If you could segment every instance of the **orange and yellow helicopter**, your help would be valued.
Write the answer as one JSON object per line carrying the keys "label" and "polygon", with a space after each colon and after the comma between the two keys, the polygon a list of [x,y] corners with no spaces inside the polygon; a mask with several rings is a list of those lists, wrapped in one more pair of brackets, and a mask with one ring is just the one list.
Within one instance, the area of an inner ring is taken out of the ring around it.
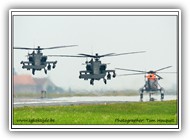
{"label": "orange and yellow helicopter", "polygon": [[144,91],[149,93],[149,97],[150,101],[152,101],[155,99],[151,97],[152,94],[158,91],[160,92],[161,96],[161,100],[165,99],[164,98],[164,95],[165,91],[163,87],[162,88],[158,82],[158,80],[163,79],[162,77],[157,74],[158,73],[160,72],[160,73],[177,73],[175,72],[161,72],[160,71],[171,67],[173,66],[168,66],[154,71],[153,70],[147,71],[135,70],[129,69],[117,68],[115,69],[129,71],[137,72],[139,73],[125,74],[119,75],[122,76],[135,75],[139,75],[144,74],[145,76],[145,83],[143,87],[139,89],[140,95],[140,100],[143,101],[143,95]]}

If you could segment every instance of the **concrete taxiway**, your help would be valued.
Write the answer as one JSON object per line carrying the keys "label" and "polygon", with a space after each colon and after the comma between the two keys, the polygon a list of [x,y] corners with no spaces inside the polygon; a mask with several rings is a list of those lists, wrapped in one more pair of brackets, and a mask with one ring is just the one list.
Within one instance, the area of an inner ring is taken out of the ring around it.
{"label": "concrete taxiway", "polygon": [[[134,102],[139,102],[140,100],[139,96],[92,96],[85,96],[76,97],[78,96],[74,96],[72,97],[68,97],[50,98],[40,98],[36,99],[22,98],[14,98],[13,101],[13,107],[33,106],[61,106],[72,105],[91,104],[100,104],[115,103]],[[176,100],[178,96],[174,95],[165,95],[164,100]],[[152,96],[154,99],[154,101],[160,101],[160,95],[156,95]],[[148,95],[146,96],[145,94],[143,101],[145,102],[149,101],[149,97]]]}

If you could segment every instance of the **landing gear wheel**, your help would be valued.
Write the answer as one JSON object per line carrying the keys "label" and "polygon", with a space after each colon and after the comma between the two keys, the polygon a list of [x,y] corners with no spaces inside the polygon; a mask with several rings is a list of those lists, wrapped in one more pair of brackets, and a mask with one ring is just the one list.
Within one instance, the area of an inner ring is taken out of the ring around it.
{"label": "landing gear wheel", "polygon": [[143,101],[143,93],[141,93],[140,96],[140,101]]}
{"label": "landing gear wheel", "polygon": [[140,88],[139,90],[140,96],[140,100],[142,103],[143,99],[143,88]]}
{"label": "landing gear wheel", "polygon": [[53,70],[56,66],[57,65],[53,65],[52,69],[53,67]]}
{"label": "landing gear wheel", "polygon": [[45,74],[47,74],[47,70],[45,68],[44,70]]}
{"label": "landing gear wheel", "polygon": [[112,74],[108,73],[107,78],[107,80],[111,80],[111,75]]}
{"label": "landing gear wheel", "polygon": [[47,69],[50,70],[51,70],[51,65],[48,65]]}
{"label": "landing gear wheel", "polygon": [[164,98],[164,94],[162,92],[161,94],[161,100],[162,102]]}
{"label": "landing gear wheel", "polygon": [[90,82],[91,85],[94,85],[94,79],[91,79]]}
{"label": "landing gear wheel", "polygon": [[116,73],[113,73],[113,78],[117,77],[116,76]]}
{"label": "landing gear wheel", "polygon": [[164,94],[165,92],[163,88],[160,89],[161,95],[161,100],[162,102],[164,98]]}
{"label": "landing gear wheel", "polygon": [[32,74],[35,75],[35,69],[32,69]]}
{"label": "landing gear wheel", "polygon": [[154,98],[151,97],[152,93],[149,93],[149,101],[154,101]]}

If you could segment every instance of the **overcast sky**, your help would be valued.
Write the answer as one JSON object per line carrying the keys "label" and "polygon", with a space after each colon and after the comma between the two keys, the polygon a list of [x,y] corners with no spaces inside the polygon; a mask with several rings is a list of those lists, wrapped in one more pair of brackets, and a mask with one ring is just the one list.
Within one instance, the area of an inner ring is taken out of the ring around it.
{"label": "overcast sky", "polygon": [[[163,71],[169,71],[176,72],[177,62],[177,16],[14,16],[14,47],[35,47],[39,46],[44,47],[50,47],[62,45],[79,45],[76,47],[51,50],[43,50],[44,55],[60,54],[75,55],[81,53],[95,54],[96,53],[102,54],[113,53],[120,53],[138,51],[146,51],[146,53],[125,55],[121,56],[107,57],[101,59],[103,63],[110,63],[107,67],[108,70],[113,69],[117,67],[124,68],[142,70],[154,70],[169,66],[173,67]],[[111,80],[107,81],[107,85],[103,84],[103,80],[95,81],[94,87],[90,85],[89,82],[78,78],[80,70],[85,70],[85,65],[81,65],[86,61],[86,58],[66,58],[48,57],[48,60],[56,60],[58,61],[56,69],[50,70],[46,76],[43,71],[36,71],[35,77],[48,77],[57,85],[67,89],[70,87],[73,89],[86,89],[90,90],[103,89],[138,89],[144,85],[144,75],[117,77]],[[28,59],[25,55],[29,52],[26,50],[14,50],[14,65],[15,69],[18,74],[28,74],[32,75],[32,72],[21,68],[22,66],[20,62]],[[176,85],[176,74],[160,74],[164,79],[160,81],[161,86],[168,89]],[[131,72],[119,71],[117,69],[116,74],[130,73]]]}

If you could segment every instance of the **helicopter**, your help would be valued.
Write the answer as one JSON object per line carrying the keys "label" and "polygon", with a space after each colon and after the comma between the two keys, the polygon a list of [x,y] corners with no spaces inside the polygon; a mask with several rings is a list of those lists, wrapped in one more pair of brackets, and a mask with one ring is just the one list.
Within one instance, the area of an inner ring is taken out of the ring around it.
{"label": "helicopter", "polygon": [[[83,79],[86,80],[90,79],[90,85],[94,85],[94,81],[103,79],[104,83],[107,84],[107,81],[108,80],[111,80],[111,73],[113,74],[112,77],[115,78],[116,76],[115,70],[107,70],[107,64],[100,61],[100,58],[105,57],[116,56],[130,54],[139,53],[143,53],[146,51],[141,51],[137,52],[121,53],[120,54],[112,53],[105,54],[103,55],[99,55],[97,52],[95,55],[85,54],[71,55],[50,55],[48,56],[65,57],[86,57],[86,58],[90,57],[91,59],[90,61],[86,61],[85,63],[86,67],[86,70],[83,70],[79,72],[79,79]],[[106,81],[106,77],[107,79]],[[106,76],[107,74],[107,77]]]}
{"label": "helicopter", "polygon": [[[35,75],[35,71],[37,70],[39,71],[43,69],[44,69],[45,74],[47,74],[47,70],[52,70],[51,69],[51,63],[52,65],[53,70],[56,67],[57,61],[47,61],[47,59],[48,57],[42,54],[41,50],[52,49],[64,48],[69,47],[73,47],[78,45],[69,45],[67,46],[60,46],[45,48],[41,48],[39,45],[37,48],[33,48],[19,47],[14,47],[14,49],[29,50],[33,50],[33,52],[32,53],[28,53],[27,57],[28,61],[22,61],[19,63],[23,65],[22,68],[25,69],[29,70],[32,69],[32,74]],[[47,69],[46,68],[47,66]]]}
{"label": "helicopter", "polygon": [[154,70],[147,71],[135,70],[129,69],[117,68],[115,69],[121,70],[137,72],[138,72],[140,73],[125,74],[119,75],[121,76],[138,75],[144,74],[145,79],[145,83],[143,87],[139,89],[140,95],[140,101],[143,101],[143,92],[145,92],[149,93],[149,99],[150,101],[154,101],[154,98],[150,97],[156,92],[159,91],[161,96],[161,102],[164,98],[165,91],[163,87],[162,88],[158,82],[158,80],[164,79],[162,77],[157,74],[158,73],[176,73],[174,72],[160,72],[160,71],[171,67],[173,66],[166,66],[168,67],[161,68],[157,70],[153,71]]}

